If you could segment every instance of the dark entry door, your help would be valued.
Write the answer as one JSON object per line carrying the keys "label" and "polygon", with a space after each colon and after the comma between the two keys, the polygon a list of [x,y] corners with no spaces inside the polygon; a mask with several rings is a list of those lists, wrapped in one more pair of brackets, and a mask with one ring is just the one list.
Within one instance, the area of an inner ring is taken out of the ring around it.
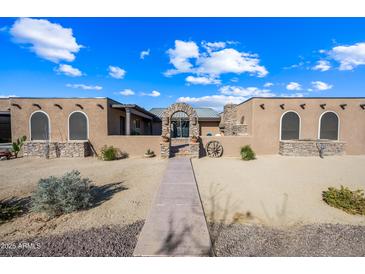
{"label": "dark entry door", "polygon": [[121,115],[120,120],[120,135],[125,135],[125,117],[122,117]]}

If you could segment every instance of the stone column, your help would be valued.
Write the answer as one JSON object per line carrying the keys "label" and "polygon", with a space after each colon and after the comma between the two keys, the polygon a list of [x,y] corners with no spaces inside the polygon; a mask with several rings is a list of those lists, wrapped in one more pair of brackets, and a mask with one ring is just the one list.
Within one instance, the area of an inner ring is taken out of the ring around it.
{"label": "stone column", "polygon": [[125,133],[126,135],[130,135],[131,133],[131,127],[130,129],[131,124],[130,119],[131,121],[131,112],[130,108],[125,108],[126,115],[125,126]]}

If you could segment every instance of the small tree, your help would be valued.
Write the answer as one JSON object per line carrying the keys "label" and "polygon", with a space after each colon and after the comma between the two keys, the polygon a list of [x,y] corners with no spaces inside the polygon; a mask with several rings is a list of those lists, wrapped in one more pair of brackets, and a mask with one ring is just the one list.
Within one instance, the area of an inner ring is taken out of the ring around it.
{"label": "small tree", "polygon": [[20,152],[22,147],[23,147],[24,143],[26,140],[26,136],[22,136],[22,137],[17,139],[15,143],[14,141],[12,144],[11,150],[14,154],[17,159],[19,153]]}

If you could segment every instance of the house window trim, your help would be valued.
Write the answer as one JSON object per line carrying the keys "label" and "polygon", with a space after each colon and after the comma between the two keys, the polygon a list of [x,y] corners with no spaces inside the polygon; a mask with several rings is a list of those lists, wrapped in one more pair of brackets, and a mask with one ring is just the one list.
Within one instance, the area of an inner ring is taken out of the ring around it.
{"label": "house window trim", "polygon": [[289,110],[282,113],[282,114],[280,118],[279,136],[279,140],[282,141],[286,141],[288,140],[283,140],[282,137],[282,120],[285,114],[290,113],[288,112],[292,112],[298,115],[299,119],[299,133],[298,140],[302,139],[301,138],[301,126],[302,122],[301,121],[301,117],[297,111],[293,110]]}
{"label": "house window trim", "polygon": [[[33,142],[51,142],[51,121],[50,117],[48,113],[42,110],[37,110],[33,112],[32,112],[29,118],[29,140]],[[33,140],[32,137],[32,126],[31,122],[32,116],[36,113],[40,113],[38,112],[45,114],[48,120],[48,139],[46,140]]]}
{"label": "house window trim", "polygon": [[330,110],[326,111],[325,111],[320,115],[319,119],[318,128],[318,132],[317,139],[320,140],[322,139],[320,139],[321,127],[321,120],[323,115],[327,113],[334,113],[337,117],[338,121],[337,132],[337,139],[335,140],[336,139],[331,139],[332,141],[339,141],[340,139],[340,117],[337,112]]}
{"label": "house window trim", "polygon": [[[67,122],[68,120],[67,126],[68,124],[68,141],[71,142],[84,141],[88,141],[89,139],[89,119],[87,114],[86,113],[82,111],[76,110],[77,111],[73,111],[69,114],[68,118]],[[81,113],[86,117],[87,125],[87,139],[83,140],[79,139],[81,140],[71,140],[70,137],[70,118],[72,114],[76,113],[78,113],[76,112]]]}

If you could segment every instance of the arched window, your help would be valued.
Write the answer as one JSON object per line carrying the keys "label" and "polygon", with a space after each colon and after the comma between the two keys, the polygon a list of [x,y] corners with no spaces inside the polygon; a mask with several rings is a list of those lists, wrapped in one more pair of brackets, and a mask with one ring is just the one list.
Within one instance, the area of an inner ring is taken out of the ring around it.
{"label": "arched window", "polygon": [[337,114],[333,112],[326,112],[321,115],[320,119],[319,134],[319,139],[321,139],[338,140],[339,124],[339,119]]}
{"label": "arched window", "polygon": [[281,134],[280,139],[283,140],[288,140],[299,139],[300,131],[300,119],[299,115],[295,112],[291,111],[284,113],[281,118]]}
{"label": "arched window", "polygon": [[69,117],[69,140],[88,140],[88,119],[85,113],[84,113],[80,111],[76,111],[76,112],[71,113]]}
{"label": "arched window", "polygon": [[45,112],[41,111],[36,111],[31,115],[30,120],[30,139],[33,140],[49,140],[50,130],[49,122],[49,118],[47,114]]}

